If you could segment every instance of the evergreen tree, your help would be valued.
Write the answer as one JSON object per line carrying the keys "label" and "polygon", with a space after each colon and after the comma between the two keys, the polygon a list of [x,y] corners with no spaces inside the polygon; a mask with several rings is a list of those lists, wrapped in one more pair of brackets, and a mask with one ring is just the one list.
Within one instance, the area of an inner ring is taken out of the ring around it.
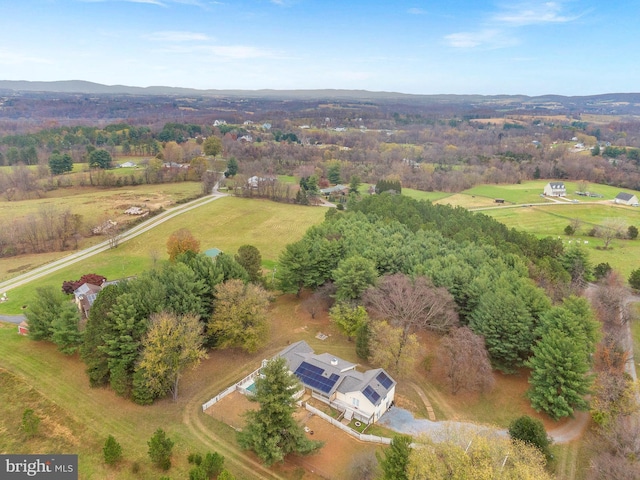
{"label": "evergreen tree", "polygon": [[538,411],[543,411],[556,420],[563,417],[573,415],[575,410],[584,410],[589,407],[585,397],[589,392],[593,380],[589,373],[589,364],[585,356],[584,347],[576,343],[571,336],[558,329],[552,329],[545,333],[533,348],[533,356],[524,363],[532,370],[529,382],[531,386],[528,392],[528,396],[534,409]]}
{"label": "evergreen tree", "polygon": [[322,444],[316,441],[312,441],[306,438],[304,431],[292,416],[295,408],[293,395],[302,387],[296,376],[290,374],[285,358],[279,357],[269,361],[262,370],[262,375],[256,379],[254,395],[250,399],[260,404],[260,410],[250,410],[245,414],[247,421],[246,426],[238,435],[238,442],[242,448],[253,450],[264,463],[269,466],[276,462],[282,462],[289,453],[307,454],[319,448]]}
{"label": "evergreen tree", "polygon": [[411,451],[411,437],[403,435],[395,435],[392,440],[389,448],[384,451],[384,457],[378,457],[380,466],[383,473],[382,480],[409,480],[407,469],[409,463],[409,459]]}
{"label": "evergreen tree", "polygon": [[150,458],[154,465],[163,470],[169,470],[171,467],[171,454],[174,442],[167,437],[163,429],[159,428],[147,443],[149,447],[148,453]]}
{"label": "evergreen tree", "polygon": [[551,456],[550,448],[551,440],[548,436],[543,423],[539,420],[525,415],[513,420],[509,426],[508,433],[511,439],[523,441],[535,447],[543,453],[548,460]]}
{"label": "evergreen tree", "polygon": [[470,328],[477,334],[483,336],[494,367],[506,373],[513,373],[516,367],[522,366],[523,361],[529,356],[533,342],[533,329],[535,325],[534,319],[528,310],[522,299],[511,292],[502,285],[495,284],[493,289],[486,291],[481,297],[478,305],[471,314]]}
{"label": "evergreen tree", "polygon": [[122,456],[122,448],[121,446],[112,435],[109,435],[105,442],[103,449],[103,453],[104,459],[106,464],[111,465],[115,465],[121,460]]}
{"label": "evergreen tree", "polygon": [[79,312],[75,304],[67,301],[61,305],[56,317],[52,322],[52,340],[58,347],[61,352],[68,355],[75,353],[81,347],[83,335],[79,328],[79,323],[80,319]]}
{"label": "evergreen tree", "polygon": [[348,301],[358,299],[366,289],[374,284],[377,278],[377,272],[375,263],[373,261],[358,255],[353,255],[340,262],[337,268],[334,272],[334,280],[337,288],[336,293],[336,301],[344,300]]}
{"label": "evergreen tree", "polygon": [[239,168],[237,160],[233,157],[232,157],[228,160],[227,165],[227,167],[225,173],[225,177],[231,177],[235,176],[238,172]]}
{"label": "evergreen tree", "polygon": [[639,268],[632,271],[628,279],[628,282],[631,287],[632,288],[637,290],[640,289],[640,268]]}
{"label": "evergreen tree", "polygon": [[25,313],[29,327],[29,337],[34,340],[51,340],[53,333],[53,323],[62,307],[63,304],[67,301],[63,294],[59,292],[52,286],[36,288],[36,294],[28,309]]}
{"label": "evergreen tree", "polygon": [[235,258],[236,262],[242,266],[245,269],[249,276],[249,281],[257,283],[262,279],[262,258],[259,250],[255,246],[249,245],[244,245],[239,248]]}

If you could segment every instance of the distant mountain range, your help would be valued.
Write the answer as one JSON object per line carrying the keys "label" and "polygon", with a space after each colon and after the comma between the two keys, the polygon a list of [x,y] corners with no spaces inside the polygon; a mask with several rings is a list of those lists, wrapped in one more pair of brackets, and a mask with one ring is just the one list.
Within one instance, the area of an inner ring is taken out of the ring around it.
{"label": "distant mountain range", "polygon": [[327,98],[365,100],[403,100],[413,99],[421,102],[446,103],[518,103],[527,104],[531,103],[588,104],[595,102],[599,104],[612,104],[623,103],[629,105],[640,106],[640,93],[610,93],[587,96],[565,96],[552,94],[539,96],[515,95],[468,95],[446,94],[429,95],[409,94],[390,92],[376,92],[364,90],[321,89],[317,90],[274,90],[270,89],[254,90],[231,90],[199,89],[161,86],[137,87],[121,85],[107,85],[86,81],[77,80],[45,82],[0,80],[0,92],[37,92],[119,95],[145,95],[243,97],[261,98],[322,99]]}

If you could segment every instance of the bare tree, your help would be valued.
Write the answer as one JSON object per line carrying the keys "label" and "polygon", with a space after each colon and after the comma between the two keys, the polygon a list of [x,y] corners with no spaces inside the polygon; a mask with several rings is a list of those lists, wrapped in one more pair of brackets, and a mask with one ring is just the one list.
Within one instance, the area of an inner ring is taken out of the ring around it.
{"label": "bare tree", "polygon": [[315,292],[304,300],[302,304],[306,311],[311,315],[312,319],[315,319],[316,314],[323,310],[327,310],[332,307],[334,302],[333,295],[335,294],[336,288],[332,282],[328,282],[317,288]]}
{"label": "bare tree", "polygon": [[486,392],[491,390],[495,383],[489,358],[483,337],[475,334],[467,327],[462,327],[453,330],[443,339],[439,347],[437,356],[440,361],[440,368],[446,379],[452,394],[456,394],[461,390]]}
{"label": "bare tree", "polygon": [[626,302],[629,292],[620,275],[615,272],[610,272],[607,276],[606,275],[592,292],[591,297],[592,304],[599,318],[603,323],[605,331],[610,334],[616,336],[629,319],[630,314]]}
{"label": "bare tree", "polygon": [[121,239],[121,230],[117,224],[112,224],[105,232],[107,236],[110,248],[113,249],[118,247]]}
{"label": "bare tree", "polygon": [[444,287],[435,287],[427,277],[422,276],[416,277],[413,281],[409,276],[402,274],[394,274],[382,277],[376,286],[368,289],[364,294],[363,298],[365,306],[372,311],[373,317],[387,319],[392,325],[402,327],[405,336],[413,329],[429,329],[442,332],[447,331],[458,324],[458,315],[455,308],[455,302],[451,294]]}
{"label": "bare tree", "polygon": [[622,218],[609,218],[604,220],[601,224],[596,227],[595,232],[596,237],[601,238],[604,243],[603,248],[608,249],[612,240],[616,238],[623,238],[628,227],[624,219]]}

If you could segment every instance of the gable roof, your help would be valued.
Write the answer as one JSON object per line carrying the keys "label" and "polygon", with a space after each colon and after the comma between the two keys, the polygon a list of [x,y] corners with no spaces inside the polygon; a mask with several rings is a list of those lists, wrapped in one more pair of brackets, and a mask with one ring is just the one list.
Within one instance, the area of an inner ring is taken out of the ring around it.
{"label": "gable roof", "polygon": [[564,182],[549,182],[548,186],[549,185],[552,189],[565,189],[565,187]]}
{"label": "gable roof", "polygon": [[616,199],[624,201],[628,201],[632,199],[634,196],[635,195],[624,192],[621,192],[614,198]]}
{"label": "gable roof", "polygon": [[344,394],[359,392],[363,394],[372,405],[378,406],[383,399],[396,383],[383,369],[377,369],[369,370],[363,373],[356,370],[356,364],[347,361],[333,356],[329,353],[315,354],[312,348],[304,341],[300,341],[289,346],[278,354],[287,360],[290,371],[294,373],[306,387],[316,391],[328,397],[337,392]]}

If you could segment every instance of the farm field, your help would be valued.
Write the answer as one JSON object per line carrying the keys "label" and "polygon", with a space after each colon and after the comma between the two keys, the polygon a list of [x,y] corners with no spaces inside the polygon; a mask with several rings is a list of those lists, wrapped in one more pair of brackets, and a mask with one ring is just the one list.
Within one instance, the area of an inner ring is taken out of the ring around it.
{"label": "farm field", "polygon": [[[603,240],[585,235],[588,231],[606,219],[616,217],[623,218],[628,225],[640,226],[640,210],[634,207],[616,206],[609,202],[600,204],[581,205],[577,204],[539,206],[485,210],[481,212],[492,217],[510,227],[533,233],[539,236],[561,237],[566,246],[570,243],[580,243],[588,251],[592,265],[607,262],[626,279],[632,270],[639,267],[633,260],[640,258],[640,240],[613,239],[608,250],[597,248],[603,246]],[[564,228],[574,219],[578,219],[583,223],[576,235],[570,237],[564,234]]]}
{"label": "farm field", "polygon": [[167,208],[179,201],[199,195],[202,185],[198,182],[180,182],[151,185],[142,185],[108,189],[99,187],[78,187],[62,188],[48,192],[46,197],[19,201],[7,201],[3,198],[0,199],[0,222],[6,222],[13,218],[22,217],[31,214],[37,214],[39,209],[45,206],[54,205],[61,211],[67,209],[82,216],[86,222],[98,221],[102,218],[122,217],[124,210],[134,205],[143,206],[154,209],[161,207]]}
{"label": "farm field", "polygon": [[[246,244],[254,245],[260,250],[263,260],[263,266],[269,270],[273,270],[279,254],[285,245],[299,239],[309,227],[323,220],[327,208],[297,206],[262,200],[256,200],[233,197],[225,197],[181,215],[119,246],[52,274],[41,281],[17,288],[8,293],[8,301],[0,304],[0,313],[19,314],[34,293],[36,286],[51,285],[61,285],[62,281],[78,277],[87,272],[99,273],[110,279],[121,278],[137,274],[151,267],[154,261],[167,259],[166,242],[171,233],[182,228],[188,228],[200,242],[202,251],[215,247],[234,255],[239,247]],[[15,259],[23,265],[36,263],[32,256],[22,256]],[[9,277],[2,263],[0,276]]]}

